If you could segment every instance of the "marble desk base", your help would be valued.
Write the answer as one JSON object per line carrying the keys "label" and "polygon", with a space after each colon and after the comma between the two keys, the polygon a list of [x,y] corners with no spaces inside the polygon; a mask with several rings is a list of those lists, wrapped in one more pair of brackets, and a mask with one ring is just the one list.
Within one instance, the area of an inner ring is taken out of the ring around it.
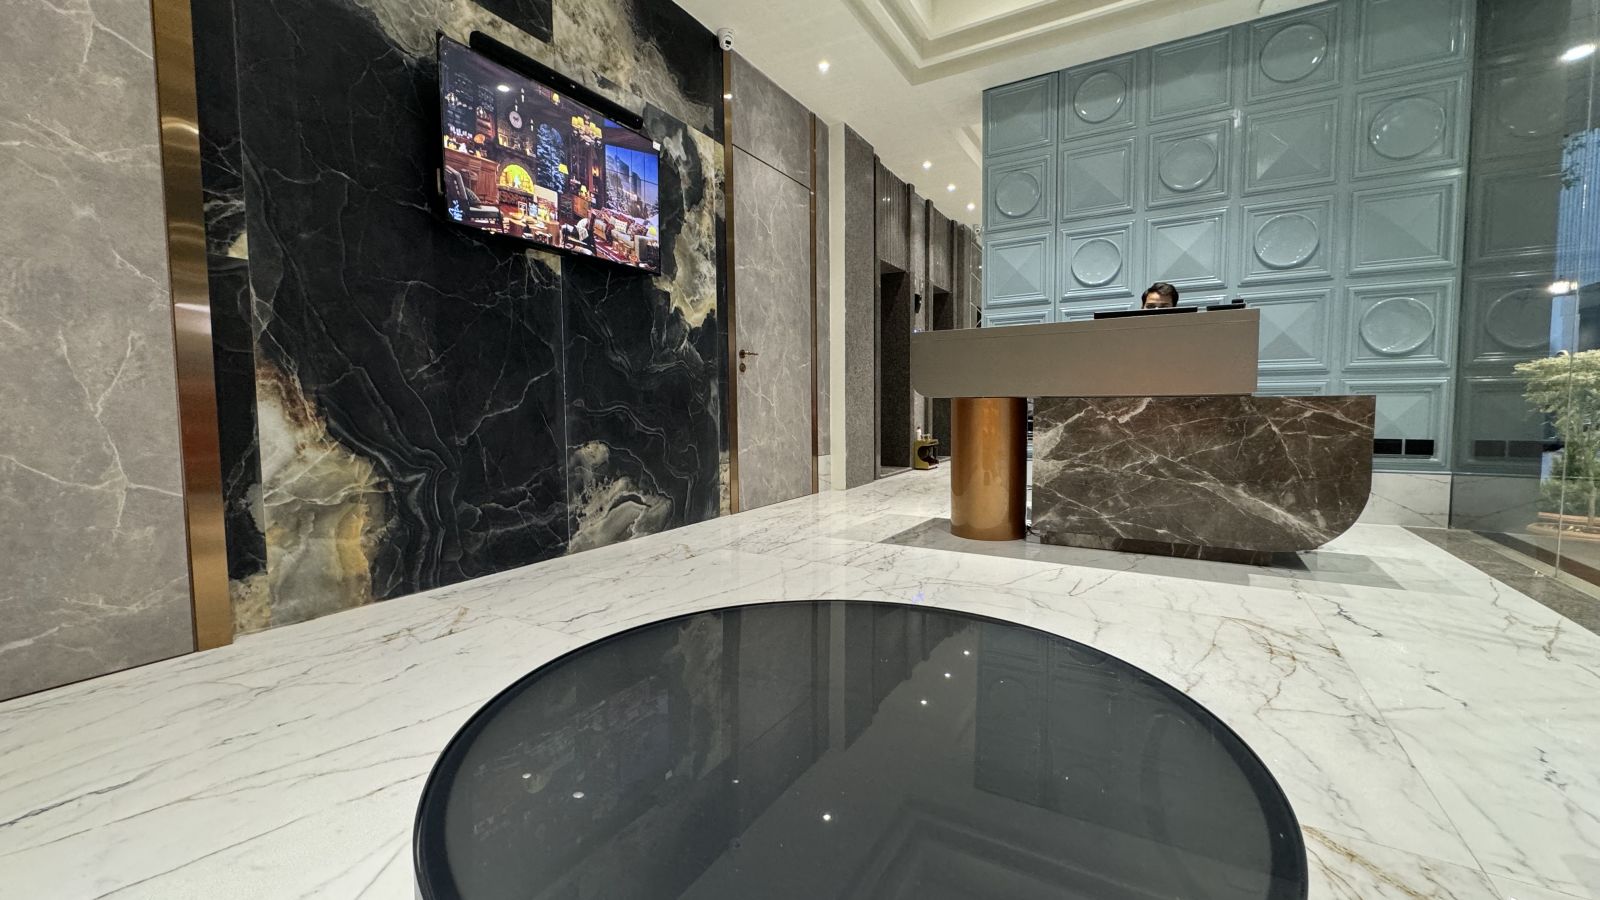
{"label": "marble desk base", "polygon": [[1370,493],[1375,403],[1371,396],[1265,397],[1232,395],[1203,397],[1041,398],[1035,401],[1034,528],[1043,543],[1265,565],[1277,554],[1316,549],[1349,529],[1361,514]]}

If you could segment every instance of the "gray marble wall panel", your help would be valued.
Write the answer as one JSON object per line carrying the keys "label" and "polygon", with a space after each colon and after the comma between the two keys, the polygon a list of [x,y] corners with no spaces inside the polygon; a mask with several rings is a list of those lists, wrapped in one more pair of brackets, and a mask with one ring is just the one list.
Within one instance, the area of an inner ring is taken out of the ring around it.
{"label": "gray marble wall panel", "polygon": [[982,259],[981,243],[971,227],[964,225],[957,225],[952,236],[954,273],[952,277],[956,298],[956,328],[977,327],[987,321],[982,312],[984,304],[981,263]]}
{"label": "gray marble wall panel", "polygon": [[[910,196],[908,211],[908,266],[913,303],[911,314],[911,326],[914,331],[929,330],[931,310],[927,275],[928,265],[928,235],[929,209],[928,202],[913,191]],[[926,406],[921,397],[913,391],[911,395],[912,432],[926,430],[929,426]]]}
{"label": "gray marble wall panel", "polygon": [[0,41],[0,352],[0,545],[0,699],[188,652],[193,649],[182,507],[171,317],[148,3],[135,0],[18,1],[7,4],[8,25]]}
{"label": "gray marble wall panel", "polygon": [[817,294],[816,298],[817,312],[816,330],[817,340],[817,438],[818,454],[825,456],[831,454],[830,377],[831,368],[830,313],[830,252],[829,229],[830,214],[829,201],[829,136],[827,126],[818,120],[816,131],[817,162],[815,183],[817,243]]}
{"label": "gray marble wall panel", "polygon": [[769,79],[741,56],[734,54],[732,73],[732,138],[736,147],[765,162],[797,182],[809,185],[811,160],[810,111]]}
{"label": "gray marble wall panel", "polygon": [[734,250],[735,284],[738,295],[738,347],[758,354],[743,361],[738,383],[741,508],[751,509],[808,494],[811,489],[811,400],[810,193],[806,187],[738,148],[733,158],[735,243]]}
{"label": "gray marble wall panel", "polygon": [[842,483],[849,489],[875,480],[877,467],[876,408],[876,331],[878,263],[875,244],[877,195],[874,190],[877,167],[872,147],[860,135],[844,125],[845,236],[839,255],[843,257],[845,293],[844,354],[846,402],[844,419],[846,455]]}

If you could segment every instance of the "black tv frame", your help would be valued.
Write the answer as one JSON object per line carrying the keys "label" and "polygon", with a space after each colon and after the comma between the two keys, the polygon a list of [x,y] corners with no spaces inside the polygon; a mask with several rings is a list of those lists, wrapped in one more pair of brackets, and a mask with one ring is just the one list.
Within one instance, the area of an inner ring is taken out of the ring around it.
{"label": "black tv frame", "polygon": [[[552,89],[584,105],[649,141],[659,154],[661,144],[644,130],[643,117],[499,41],[475,29],[464,46],[491,61]],[[444,185],[444,166],[439,141],[444,128],[441,108],[436,105],[435,109],[441,113],[434,127],[433,151],[440,154],[440,162],[435,171],[435,199],[439,215],[447,225],[499,246],[513,246],[520,249],[556,254],[571,260],[586,260],[641,277],[662,277],[666,272],[667,232],[662,228],[659,239],[663,263],[654,269],[617,262],[595,254],[581,253],[570,248],[532,241],[463,224],[450,218],[447,213],[447,196]],[[439,29],[435,34],[435,51],[437,55],[440,40],[446,39],[462,43]]]}

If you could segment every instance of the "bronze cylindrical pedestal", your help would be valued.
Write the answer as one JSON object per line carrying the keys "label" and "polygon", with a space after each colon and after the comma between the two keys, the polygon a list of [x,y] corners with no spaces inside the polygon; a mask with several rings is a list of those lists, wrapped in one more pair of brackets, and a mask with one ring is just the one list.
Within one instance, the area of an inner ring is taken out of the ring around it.
{"label": "bronze cylindrical pedestal", "polygon": [[1026,526],[1026,428],[1027,402],[1025,398],[954,398],[952,404],[951,491],[951,530],[956,536],[976,540],[998,541],[1023,539]]}

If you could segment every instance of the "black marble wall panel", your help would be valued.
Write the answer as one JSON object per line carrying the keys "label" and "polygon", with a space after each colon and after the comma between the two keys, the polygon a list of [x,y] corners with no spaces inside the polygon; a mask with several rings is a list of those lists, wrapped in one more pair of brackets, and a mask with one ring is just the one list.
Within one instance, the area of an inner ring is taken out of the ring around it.
{"label": "black marble wall panel", "polygon": [[234,0],[210,0],[193,5],[192,15],[196,71],[205,74],[204,87],[197,93],[213,341],[213,360],[219,403],[219,447],[224,483],[228,572],[237,617],[249,623],[264,615],[266,600],[266,546],[261,505],[260,459],[256,417],[254,332],[249,277],[242,154],[239,119]]}
{"label": "black marble wall panel", "polygon": [[553,35],[553,11],[552,0],[476,0],[478,5],[519,28],[541,41],[550,42]]}
{"label": "black marble wall panel", "polygon": [[[665,0],[494,0],[259,0],[233,9],[195,4],[218,365],[228,483],[230,559],[241,630],[265,628],[518,566],[548,557],[714,516],[720,507],[723,432],[722,336],[717,313],[722,286],[721,58],[711,34]],[[449,225],[435,210],[434,177],[439,157],[434,36],[441,30],[459,39],[481,29],[645,114],[647,132],[662,144],[663,274],[655,278],[589,259],[556,257]]]}
{"label": "black marble wall panel", "polygon": [[238,101],[234,0],[206,0],[192,4],[195,67],[198,74],[197,109],[199,122],[202,163],[201,172],[204,197],[208,253],[214,257],[243,256],[244,205]]}
{"label": "black marble wall panel", "polygon": [[673,308],[671,299],[648,279],[590,265],[567,265],[563,279],[567,340],[570,528],[573,550],[584,550],[718,516],[721,488],[719,456],[722,400],[717,381],[723,355],[721,330],[713,318],[695,325]]}
{"label": "black marble wall panel", "polygon": [[876,354],[878,395],[877,421],[880,468],[892,470],[909,467],[911,463],[911,443],[913,435],[913,393],[910,382],[910,342],[913,313],[912,277],[905,273],[890,272],[881,277],[879,296],[880,312],[878,343]]}
{"label": "black marble wall panel", "polygon": [[252,323],[248,260],[212,254],[208,256],[209,285],[212,308],[213,363],[218,395],[219,445],[222,467],[229,582],[238,618],[252,620],[262,615],[265,599],[266,545],[261,504],[261,475],[255,399],[256,356]]}

